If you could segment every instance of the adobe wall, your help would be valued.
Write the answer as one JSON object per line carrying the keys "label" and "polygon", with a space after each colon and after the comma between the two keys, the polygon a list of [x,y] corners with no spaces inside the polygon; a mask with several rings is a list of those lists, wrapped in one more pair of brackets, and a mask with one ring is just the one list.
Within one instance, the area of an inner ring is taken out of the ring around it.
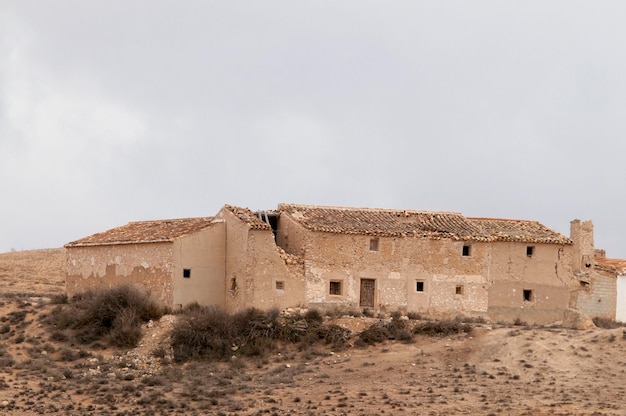
{"label": "adobe wall", "polygon": [[[222,221],[213,224],[208,228],[180,238],[174,242],[173,292],[173,303],[177,306],[183,306],[192,302],[197,302],[202,305],[212,305],[225,308],[225,259],[226,255],[225,236],[225,225]],[[189,277],[184,277],[184,269],[189,270]]]}
{"label": "adobe wall", "polygon": [[594,272],[589,280],[589,283],[576,292],[576,306],[579,311],[591,317],[598,317],[612,319],[616,319],[617,297],[617,280],[615,276],[606,275]]}
{"label": "adobe wall", "polygon": [[149,244],[133,244],[74,247],[67,247],[67,266],[66,291],[69,296],[99,287],[111,287],[125,283],[137,285],[149,291],[154,298],[166,305],[172,305],[173,243],[151,243]]}
{"label": "adobe wall", "polygon": [[235,311],[251,307],[256,307],[262,309],[295,307],[302,305],[304,298],[304,278],[302,261],[296,257],[289,255],[276,246],[272,230],[252,230],[227,209],[222,209],[216,217],[225,221],[226,243],[225,281],[226,285],[226,310]]}
{"label": "adobe wall", "polygon": [[[370,236],[337,234],[321,232],[309,232],[284,214],[279,222],[277,243],[287,251],[293,253],[305,253],[306,299],[308,304],[323,307],[342,305],[359,306],[361,279],[375,279],[375,308],[447,313],[451,311],[487,311],[487,285],[488,257],[486,244],[472,244],[472,256],[462,257],[463,241],[410,238],[379,237],[378,251],[370,251]],[[333,295],[329,293],[330,281],[341,282],[342,295]],[[424,291],[418,293],[416,285],[418,281],[423,282]],[[462,294],[456,294],[457,286],[462,286]]]}
{"label": "adobe wall", "polygon": [[[511,320],[521,316],[528,322],[558,321],[563,319],[563,311],[569,307],[571,289],[576,283],[572,278],[571,267],[572,247],[568,245],[534,244],[507,242],[488,243],[455,241],[450,239],[440,239],[379,237],[378,251],[370,251],[370,236],[350,235],[308,231],[284,214],[279,221],[278,243],[289,252],[305,253],[306,299],[309,304],[324,307],[339,305],[359,306],[361,279],[376,279],[375,307],[388,310],[398,309],[435,314],[488,314],[496,319]],[[341,283],[343,292],[339,295],[330,294],[329,286],[331,281]],[[470,256],[462,256],[464,244],[469,244]],[[532,300],[524,300],[524,290],[531,290]],[[527,256],[527,246],[533,246],[532,257]]]}
{"label": "adobe wall", "polygon": [[[495,242],[491,253],[492,263],[489,279],[493,282],[489,290],[489,317],[494,320],[511,321],[517,319],[530,323],[544,324],[563,320],[563,314],[570,304],[570,294],[578,283],[573,277],[571,267],[572,245],[536,244],[513,242]],[[527,247],[533,247],[531,256],[527,255]]]}

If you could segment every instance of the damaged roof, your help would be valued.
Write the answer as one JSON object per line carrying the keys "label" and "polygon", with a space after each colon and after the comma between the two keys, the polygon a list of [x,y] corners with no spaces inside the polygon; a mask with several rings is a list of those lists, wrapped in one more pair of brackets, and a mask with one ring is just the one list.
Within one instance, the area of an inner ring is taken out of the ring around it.
{"label": "damaged roof", "polygon": [[271,230],[271,226],[262,219],[262,213],[253,213],[250,209],[233,206],[229,205],[225,205],[224,208],[234,214],[234,215],[253,229],[266,230]]}
{"label": "damaged roof", "polygon": [[626,259],[613,259],[602,257],[595,257],[595,269],[606,272],[610,274],[617,275],[626,275]]}
{"label": "damaged roof", "polygon": [[199,217],[195,218],[143,221],[131,222],[123,226],[118,227],[71,242],[65,245],[65,247],[73,247],[126,244],[143,243],[170,242],[180,237],[203,229],[208,227],[212,224],[214,217]]}
{"label": "damaged roof", "polygon": [[381,236],[434,238],[433,239],[449,238],[455,240],[488,242],[497,241],[505,241],[535,243],[572,244],[570,239],[534,221],[479,218],[468,218],[459,213],[367,208],[334,207],[291,204],[279,204],[278,210],[287,215],[307,229],[314,231],[345,234],[355,234]]}

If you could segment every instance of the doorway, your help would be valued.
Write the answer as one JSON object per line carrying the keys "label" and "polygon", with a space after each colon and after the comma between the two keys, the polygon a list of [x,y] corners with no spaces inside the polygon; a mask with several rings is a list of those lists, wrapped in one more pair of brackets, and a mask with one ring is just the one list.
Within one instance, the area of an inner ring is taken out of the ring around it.
{"label": "doorway", "polygon": [[361,279],[360,288],[360,299],[359,306],[364,307],[373,308],[375,304],[375,285],[376,279]]}

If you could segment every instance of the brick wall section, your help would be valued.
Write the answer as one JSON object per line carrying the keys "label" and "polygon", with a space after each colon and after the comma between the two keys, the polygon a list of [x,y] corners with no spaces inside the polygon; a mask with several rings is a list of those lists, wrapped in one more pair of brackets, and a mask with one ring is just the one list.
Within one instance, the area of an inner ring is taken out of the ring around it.
{"label": "brick wall section", "polygon": [[591,317],[600,317],[604,318],[615,319],[616,301],[616,278],[602,275],[594,273],[589,286],[579,292],[577,300],[577,308],[583,313]]}

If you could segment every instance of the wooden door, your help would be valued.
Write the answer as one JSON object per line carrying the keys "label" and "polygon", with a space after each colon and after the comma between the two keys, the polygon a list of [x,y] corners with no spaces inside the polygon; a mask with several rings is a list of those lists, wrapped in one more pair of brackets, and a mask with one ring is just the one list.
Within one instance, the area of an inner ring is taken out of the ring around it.
{"label": "wooden door", "polygon": [[360,288],[360,304],[359,302],[360,307],[366,307],[373,308],[375,304],[375,279],[361,279]]}

